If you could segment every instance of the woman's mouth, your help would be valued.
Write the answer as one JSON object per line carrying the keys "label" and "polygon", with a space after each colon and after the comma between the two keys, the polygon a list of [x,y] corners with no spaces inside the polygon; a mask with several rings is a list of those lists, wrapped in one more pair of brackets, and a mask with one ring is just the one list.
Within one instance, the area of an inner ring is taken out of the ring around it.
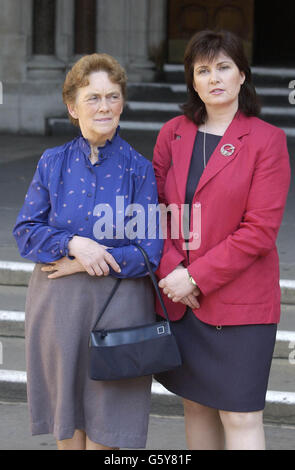
{"label": "woman's mouth", "polygon": [[102,123],[111,121],[111,118],[109,117],[107,118],[101,118],[95,119],[95,122],[99,122]]}
{"label": "woman's mouth", "polygon": [[223,93],[225,91],[222,89],[217,88],[213,90],[209,93],[211,94],[218,95]]}

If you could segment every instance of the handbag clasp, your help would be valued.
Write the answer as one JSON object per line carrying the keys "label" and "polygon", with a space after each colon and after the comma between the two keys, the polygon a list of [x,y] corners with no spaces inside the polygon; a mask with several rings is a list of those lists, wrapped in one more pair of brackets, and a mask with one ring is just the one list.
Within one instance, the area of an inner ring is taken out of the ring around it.
{"label": "handbag clasp", "polygon": [[157,328],[157,332],[160,336],[160,334],[164,334],[165,333],[165,329],[164,326],[160,326],[158,327]]}

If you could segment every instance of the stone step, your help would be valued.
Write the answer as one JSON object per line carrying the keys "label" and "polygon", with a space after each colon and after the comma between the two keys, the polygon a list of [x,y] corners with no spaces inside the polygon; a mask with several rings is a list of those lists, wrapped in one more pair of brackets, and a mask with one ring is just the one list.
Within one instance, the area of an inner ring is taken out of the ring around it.
{"label": "stone step", "polygon": [[[0,261],[0,285],[21,286],[27,286],[31,275],[34,268],[34,263],[30,262]],[[291,279],[281,279],[280,282],[282,296],[281,303],[286,304],[295,304],[295,281]]]}
{"label": "stone step", "polygon": [[281,313],[280,322],[278,326],[278,330],[283,331],[295,331],[295,306],[290,304],[291,305],[285,304],[281,304]]}
{"label": "stone step", "polygon": [[[22,278],[19,273],[13,278],[10,271],[7,278],[2,277],[2,281],[6,281],[7,285],[0,285],[0,336],[15,337],[24,337],[25,305],[27,290],[27,284],[33,264],[31,263],[10,263],[10,267],[19,267],[23,268],[24,264],[26,269],[22,273]],[[281,281],[282,299],[281,312],[281,319],[278,328],[278,334],[274,357],[281,358],[288,358],[290,353],[289,346],[295,339],[293,337],[295,329],[295,302],[294,281],[290,280]],[[19,285],[12,285],[19,281]]]}
{"label": "stone step", "polygon": [[[185,84],[162,83],[134,83],[129,86],[128,91],[127,104],[134,101],[168,103],[172,103],[181,104],[185,102],[187,97],[186,86]],[[274,87],[266,86],[256,87],[256,91],[260,99],[263,106],[269,106],[290,107],[291,104],[290,99],[290,94],[294,88],[289,88],[289,83],[285,83],[281,86]]]}
{"label": "stone step", "polygon": [[25,334],[25,312],[20,311],[16,311],[0,310],[0,335],[6,337],[15,337],[24,338]]}
{"label": "stone step", "polygon": [[127,121],[142,123],[155,122],[161,122],[163,126],[163,124],[178,115],[182,114],[181,111],[176,103],[160,103],[134,102],[130,102],[125,106],[124,113],[122,114],[120,123],[124,125],[124,122]]}
{"label": "stone step", "polygon": [[[181,102],[167,102],[136,100],[128,101],[125,107],[124,115],[126,120],[132,120],[132,113],[135,115],[140,113],[144,118],[149,117],[155,119],[155,115],[160,120],[167,120],[169,116],[173,117],[181,113],[181,109],[180,108]],[[266,106],[262,107],[262,115],[265,119],[268,116],[280,117],[288,119],[295,119],[295,106],[291,106],[288,102],[283,106]]]}
{"label": "stone step", "polygon": [[[147,120],[145,121],[140,117],[133,115],[133,120],[126,120],[123,116],[120,122],[120,126],[123,132],[121,132],[122,137],[127,140],[127,137],[124,137],[124,131],[139,132],[139,139],[147,138],[152,140],[150,141],[155,143],[158,133],[166,121],[155,120],[151,121]],[[77,131],[67,118],[63,117],[58,118],[48,118],[47,127],[48,136],[64,136],[64,138],[73,138],[77,136]],[[289,139],[295,139],[295,131],[293,122],[293,118],[283,116],[283,122],[275,115],[268,114],[265,118],[266,121],[283,129]],[[260,116],[264,119],[264,114]],[[131,144],[135,147],[135,143]],[[136,148],[140,151],[138,147]]]}
{"label": "stone step", "polygon": [[[186,87],[184,77],[184,70],[182,65],[165,64],[162,77],[163,81],[148,83],[132,83],[128,84],[127,103],[121,119],[121,130],[152,134],[154,141],[164,122],[181,113],[178,106],[186,101]],[[261,99],[262,107],[261,118],[284,129],[289,138],[295,138],[295,106],[291,106],[295,100],[295,69],[281,68],[252,67],[253,78],[257,93]],[[46,125],[48,135],[59,136],[77,136],[78,130],[69,121],[66,116],[48,117]]]}
{"label": "stone step", "polygon": [[295,68],[267,67],[255,67],[254,65],[251,69],[255,86],[284,86],[289,87],[289,85],[295,78]]}
{"label": "stone step", "polygon": [[[268,390],[266,397],[266,404],[264,412],[264,422],[288,425],[295,425],[295,392],[285,392]],[[154,414],[166,416],[175,415],[183,416],[183,410],[182,399],[164,389],[159,383],[155,382],[154,381],[152,389],[152,405],[151,409]]]}
{"label": "stone step", "polygon": [[[288,89],[290,83],[295,79],[295,68],[267,67],[263,67],[251,66],[253,81],[256,87],[267,86],[271,86],[273,87],[280,86],[284,87],[285,85]],[[163,69],[162,80],[169,83],[185,83],[184,74],[184,70],[183,65],[165,64]]]}
{"label": "stone step", "polygon": [[[272,364],[267,395],[267,402],[264,417],[265,422],[272,422],[289,425],[295,425],[295,362],[279,359],[274,359]],[[26,401],[26,381],[24,343],[24,339],[20,338],[8,338],[0,337],[0,343],[3,351],[3,363],[0,367],[0,401],[21,402]],[[169,392],[158,383],[154,381],[152,389],[152,413],[169,416],[170,415],[183,415],[182,401],[181,398]]]}
{"label": "stone step", "polygon": [[[133,101],[127,104],[121,119],[121,122],[124,127],[125,121],[130,122],[145,123],[162,122],[163,123],[183,113],[177,103],[163,103],[155,102]],[[295,126],[295,106],[293,107],[289,105],[284,107],[272,106],[262,107],[260,118],[272,124],[282,128],[291,127]]]}
{"label": "stone step", "polygon": [[186,91],[186,86],[184,82],[177,84],[173,83],[151,82],[143,82],[139,83],[133,83],[128,86],[127,104],[131,101],[159,102],[166,103],[183,103],[186,99],[187,94]]}
{"label": "stone step", "polygon": [[[282,424],[291,425],[295,425],[295,360],[293,364],[278,359],[274,359],[271,368],[270,377],[266,399],[266,405],[264,413],[264,421]],[[182,400],[178,397],[165,389],[162,385],[154,381],[153,386],[152,405],[152,409],[155,414],[172,415],[182,415],[183,411]],[[277,387],[275,390],[273,387]]]}
{"label": "stone step", "polygon": [[[66,117],[53,117],[47,119],[47,123],[46,125],[47,131],[47,135],[52,136],[59,136],[70,137],[74,138],[78,135],[77,128],[74,127]],[[145,132],[145,137],[152,138],[155,143],[155,141],[159,131],[163,125],[163,122],[156,122],[154,121],[149,123],[133,121],[121,120],[120,123],[120,127],[123,132],[120,133],[122,137],[128,139],[124,135],[124,131],[136,131]],[[134,144],[131,145],[135,146]]]}
{"label": "stone step", "polygon": [[10,311],[25,312],[25,306],[27,291],[27,286],[20,286],[0,285],[0,311]]}
{"label": "stone step", "polygon": [[27,286],[33,270],[34,268],[34,264],[30,262],[20,262],[4,261],[0,261],[0,285],[21,286]]}
{"label": "stone step", "polygon": [[261,114],[261,119],[265,120],[265,121],[277,126],[283,128],[283,129],[289,126],[291,127],[295,125],[295,106],[288,105],[290,107],[285,106],[285,107],[274,106],[262,107]]}
{"label": "stone step", "polygon": [[[288,359],[294,355],[295,343],[295,311],[291,312],[286,319],[283,311],[282,319],[284,316],[284,321],[279,325],[277,335],[276,343],[273,357],[280,359]],[[4,338],[24,338],[25,334],[25,311],[0,310],[0,336]],[[282,323],[285,323],[289,330],[282,329]]]}

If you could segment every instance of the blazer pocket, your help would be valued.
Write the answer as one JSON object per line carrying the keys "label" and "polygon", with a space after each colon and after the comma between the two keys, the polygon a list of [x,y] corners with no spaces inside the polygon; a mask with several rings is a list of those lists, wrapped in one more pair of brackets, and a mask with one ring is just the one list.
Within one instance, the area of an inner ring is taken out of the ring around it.
{"label": "blazer pocket", "polygon": [[258,304],[262,304],[271,303],[277,296],[276,290],[280,289],[279,284],[279,266],[277,254],[278,253],[272,252],[265,257],[261,257],[256,261],[245,271],[233,281],[220,288],[218,294],[220,301],[225,304],[239,305]]}

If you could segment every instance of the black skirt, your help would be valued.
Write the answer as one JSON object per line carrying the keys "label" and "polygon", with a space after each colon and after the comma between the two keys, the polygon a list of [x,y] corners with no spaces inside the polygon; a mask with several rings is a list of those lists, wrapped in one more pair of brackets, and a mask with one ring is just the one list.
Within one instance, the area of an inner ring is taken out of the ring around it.
{"label": "black skirt", "polygon": [[265,406],[265,400],[271,364],[276,338],[277,324],[244,325],[216,327],[200,321],[188,307],[186,314],[181,320],[171,323],[171,328],[176,337],[181,353],[184,365],[172,371],[156,375],[155,379],[170,391],[182,397],[206,406],[221,410],[237,412],[250,412],[263,410]]}

